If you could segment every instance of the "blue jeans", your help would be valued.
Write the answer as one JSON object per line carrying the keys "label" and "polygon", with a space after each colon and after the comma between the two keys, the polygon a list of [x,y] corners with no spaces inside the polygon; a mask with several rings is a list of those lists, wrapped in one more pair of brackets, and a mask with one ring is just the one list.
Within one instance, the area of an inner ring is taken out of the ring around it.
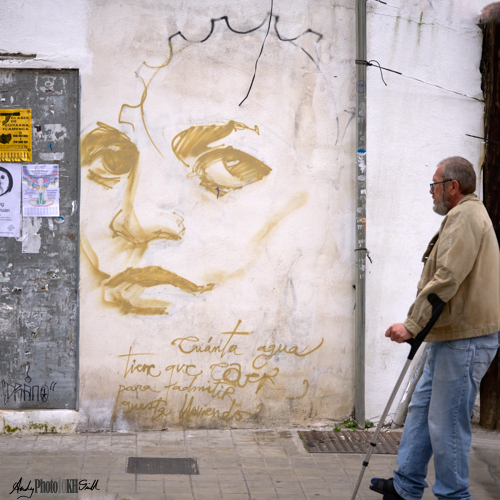
{"label": "blue jeans", "polygon": [[471,430],[470,421],[480,382],[492,361],[498,349],[498,332],[490,335],[466,339],[429,343],[428,355],[424,370],[412,397],[398,453],[397,461],[399,469],[395,471],[394,484],[396,491],[406,500],[419,500],[423,496],[424,490],[428,485],[425,481],[429,461],[433,454],[436,477],[433,492],[438,499],[455,500],[467,500],[471,498],[468,485],[469,469],[468,465],[471,442]]}

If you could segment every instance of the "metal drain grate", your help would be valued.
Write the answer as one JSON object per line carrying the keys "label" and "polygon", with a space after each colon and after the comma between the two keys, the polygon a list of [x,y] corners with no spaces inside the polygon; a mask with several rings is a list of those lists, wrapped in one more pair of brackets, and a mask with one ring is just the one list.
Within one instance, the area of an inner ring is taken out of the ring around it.
{"label": "metal drain grate", "polygon": [[129,457],[127,472],[134,474],[173,474],[194,475],[199,474],[199,472],[196,459],[190,458],[165,458],[143,457]]}
{"label": "metal drain grate", "polygon": [[[373,432],[365,431],[351,431],[343,432],[321,431],[299,431],[299,435],[303,440],[306,446],[307,450],[311,453],[366,453],[374,434]],[[401,436],[400,432],[380,433],[373,454],[397,454]]]}

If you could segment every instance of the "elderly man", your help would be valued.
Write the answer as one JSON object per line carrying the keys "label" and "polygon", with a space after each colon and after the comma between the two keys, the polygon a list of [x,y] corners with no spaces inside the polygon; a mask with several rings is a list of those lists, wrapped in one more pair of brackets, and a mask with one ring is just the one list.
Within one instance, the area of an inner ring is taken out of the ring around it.
{"label": "elderly man", "polygon": [[436,474],[433,492],[438,498],[447,500],[470,499],[468,480],[468,465],[471,441],[470,419],[480,382],[498,350],[498,332],[500,328],[500,253],[492,223],[482,203],[473,193],[476,187],[476,177],[471,163],[460,157],[452,157],[441,161],[434,175],[430,191],[433,197],[435,212],[445,217],[438,232],[432,239],[423,257],[424,269],[418,285],[418,293],[405,322],[392,325],[384,335],[399,344],[418,334],[430,319],[431,307],[426,297],[433,292],[447,304],[442,315],[426,339],[430,344],[423,374],[412,397],[398,454],[398,468],[393,479],[372,479],[371,489],[384,495],[384,500],[404,499],[417,500],[423,496],[428,463],[433,454]]}

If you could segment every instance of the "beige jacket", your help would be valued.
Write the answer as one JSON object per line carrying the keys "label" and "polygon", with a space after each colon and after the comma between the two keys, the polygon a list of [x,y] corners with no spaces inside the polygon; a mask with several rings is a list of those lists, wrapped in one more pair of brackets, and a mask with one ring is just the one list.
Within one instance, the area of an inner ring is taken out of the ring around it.
{"label": "beige jacket", "polygon": [[425,341],[442,341],[476,337],[500,331],[500,252],[496,236],[489,216],[483,204],[475,195],[471,194],[464,197],[445,217],[438,232],[431,241],[423,257],[424,269],[418,285],[417,297],[410,309],[404,325],[414,336],[418,334],[430,319],[432,308],[427,298],[430,293],[436,293],[442,301],[447,303],[441,316],[427,337]]}

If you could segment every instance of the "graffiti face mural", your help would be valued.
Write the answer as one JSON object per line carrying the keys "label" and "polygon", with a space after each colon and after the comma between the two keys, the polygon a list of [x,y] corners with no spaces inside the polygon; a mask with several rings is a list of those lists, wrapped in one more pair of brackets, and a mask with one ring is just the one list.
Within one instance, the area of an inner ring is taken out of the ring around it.
{"label": "graffiti face mural", "polygon": [[[86,101],[81,147],[82,185],[81,239],[82,315],[82,363],[81,392],[82,409],[92,429],[148,429],[269,425],[310,421],[320,414],[330,415],[331,406],[351,407],[344,388],[331,395],[331,387],[349,387],[350,359],[348,342],[353,305],[350,297],[352,240],[344,225],[352,226],[350,150],[338,147],[346,133],[350,112],[336,113],[333,85],[343,86],[327,65],[332,46],[323,51],[327,77],[319,61],[323,39],[311,31],[287,41],[278,28],[276,18],[267,17],[257,28],[238,33],[226,17],[207,23],[203,41],[191,42],[180,32],[165,40],[163,54],[143,43],[151,24],[139,24],[130,32],[131,43],[117,63],[105,49],[85,87],[96,89],[96,102]],[[105,22],[96,17],[99,40],[91,40],[98,54],[108,34]],[[132,55],[139,46],[149,50],[148,62],[139,65]],[[130,4],[129,19],[136,19],[135,5]],[[109,103],[103,101],[115,81]],[[282,29],[302,31],[296,25]],[[158,37],[153,47],[162,48]]]}
{"label": "graffiti face mural", "polygon": [[[276,28],[270,33],[256,71],[256,59],[262,46],[265,33],[262,29],[244,33],[234,32],[225,19],[212,23],[212,33],[202,42],[190,43],[180,33],[170,38],[165,62],[158,66],[143,64],[136,74],[145,88],[137,103],[123,104],[116,124],[97,122],[97,126],[83,137],[81,148],[85,203],[92,205],[89,217],[83,221],[82,251],[101,285],[103,304],[116,308],[124,314],[171,315],[186,307],[213,300],[218,304],[228,304],[232,299],[245,300],[255,308],[265,310],[266,300],[261,288],[285,284],[294,267],[322,237],[322,224],[313,225],[323,199],[315,175],[315,157],[321,156],[321,149],[336,132],[333,120],[315,120],[315,110],[328,109],[324,82],[313,57],[295,41],[282,41]],[[248,98],[241,103],[252,84]]]}

